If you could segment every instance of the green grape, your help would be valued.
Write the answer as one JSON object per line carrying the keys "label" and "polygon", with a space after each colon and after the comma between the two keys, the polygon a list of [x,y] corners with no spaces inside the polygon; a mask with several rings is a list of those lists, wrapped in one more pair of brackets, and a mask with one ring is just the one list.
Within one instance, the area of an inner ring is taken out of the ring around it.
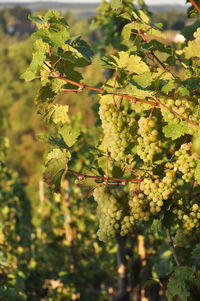
{"label": "green grape", "polygon": [[153,158],[155,154],[159,151],[159,147],[158,132],[156,128],[157,124],[157,119],[158,118],[154,117],[149,118],[141,117],[138,122],[139,129],[138,130],[138,135],[139,135],[137,139],[138,144],[137,147],[137,153],[140,158],[145,162],[152,161]]}
{"label": "green grape", "polygon": [[104,136],[101,147],[105,151],[109,151],[111,157],[117,161],[125,161],[128,155],[126,151],[127,147],[128,147],[129,143],[134,141],[133,130],[135,122],[134,114],[132,113],[129,114],[128,109],[125,108],[121,111],[112,104],[100,104],[99,114],[102,122],[102,127],[104,132]]}
{"label": "green grape", "polygon": [[174,165],[174,170],[177,171],[177,170],[181,172],[183,174],[183,178],[186,182],[190,182],[194,177],[195,169],[197,165],[198,156],[197,154],[192,152],[192,144],[190,143],[185,143],[187,144],[182,144],[180,149],[179,150],[175,152],[175,157],[176,155],[177,160]]}

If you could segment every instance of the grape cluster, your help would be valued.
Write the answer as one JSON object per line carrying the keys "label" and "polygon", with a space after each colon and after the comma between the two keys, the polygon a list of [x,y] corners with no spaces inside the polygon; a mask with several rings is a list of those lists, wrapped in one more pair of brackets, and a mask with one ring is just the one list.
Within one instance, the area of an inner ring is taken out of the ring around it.
{"label": "grape cluster", "polygon": [[159,151],[159,144],[157,126],[157,119],[158,118],[154,117],[149,118],[141,117],[138,122],[139,130],[138,128],[138,133],[139,137],[137,139],[138,144],[137,147],[137,153],[141,159],[145,162],[151,161],[154,157],[155,153]]}
{"label": "grape cluster", "polygon": [[121,229],[120,234],[121,236],[125,236],[127,234],[131,231],[135,223],[135,220],[133,216],[131,215],[126,215],[122,218],[121,223]]}
{"label": "grape cluster", "polygon": [[129,114],[127,107],[120,111],[112,104],[100,104],[99,114],[102,122],[102,126],[104,133],[104,138],[102,144],[102,150],[110,152],[111,157],[117,161],[123,161],[127,158],[126,150],[130,142],[134,141],[133,136],[133,131],[135,120],[133,112]]}
{"label": "grape cluster", "polygon": [[168,199],[170,195],[174,192],[175,188],[175,183],[174,181],[175,173],[172,169],[167,169],[165,172],[165,176],[161,179],[146,178],[142,181],[140,185],[140,189],[143,193],[147,199],[149,204],[149,210],[151,214],[156,214],[161,211],[162,206],[164,205],[164,201]]}
{"label": "grape cluster", "polygon": [[192,153],[192,144],[190,143],[185,143],[187,144],[182,144],[180,149],[174,153],[177,158],[177,160],[174,164],[174,170],[177,171],[177,170],[183,173],[183,178],[186,182],[190,182],[191,180],[194,176],[195,169],[197,165],[197,162],[198,156],[196,153]]}
{"label": "grape cluster", "polygon": [[[196,118],[193,116],[194,104],[193,102],[184,98],[179,98],[175,100],[170,98],[164,98],[160,101],[163,103],[173,110],[173,111],[190,120],[194,121],[196,121],[192,119]],[[179,117],[168,109],[162,106],[161,108],[161,112],[164,119],[167,123],[180,123],[183,119]]]}
{"label": "grape cluster", "polygon": [[192,228],[197,228],[197,230],[200,226],[200,206],[197,204],[193,204],[188,215],[184,214],[183,217],[183,226],[186,230],[190,231],[194,229]]}
{"label": "grape cluster", "polygon": [[140,191],[138,192],[133,191],[130,195],[130,199],[128,204],[129,206],[129,215],[124,216],[121,221],[121,230],[120,234],[123,236],[127,234],[133,227],[137,221],[148,221],[151,215],[154,215],[160,212],[165,201],[169,198],[170,194],[174,192],[175,186],[174,181],[175,173],[172,169],[168,168],[165,171],[165,176],[161,180],[157,179],[153,180],[153,178],[145,178],[140,184]]}
{"label": "grape cluster", "polygon": [[199,228],[200,226],[200,207],[197,203],[193,204],[190,208],[183,207],[183,202],[184,201],[180,200],[178,202],[179,207],[173,209],[173,212],[178,218],[181,222],[183,226],[183,230],[184,228],[187,232],[192,230],[195,228]]}
{"label": "grape cluster", "polygon": [[120,220],[122,219],[123,211],[120,199],[123,199],[123,192],[108,189],[108,188],[103,186],[99,186],[94,190],[94,194],[93,194],[95,199],[98,204],[97,210],[97,214],[99,219],[99,229],[97,233],[99,237],[99,239],[103,241],[107,241],[109,238],[114,236],[117,231],[119,231],[121,224]]}

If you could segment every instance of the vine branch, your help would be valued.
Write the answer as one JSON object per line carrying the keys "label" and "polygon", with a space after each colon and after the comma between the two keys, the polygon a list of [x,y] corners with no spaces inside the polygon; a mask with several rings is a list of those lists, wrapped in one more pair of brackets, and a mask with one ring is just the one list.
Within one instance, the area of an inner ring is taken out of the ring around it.
{"label": "vine branch", "polygon": [[197,125],[198,124],[194,122],[183,116],[177,112],[173,110],[173,109],[169,107],[165,104],[159,101],[157,98],[153,97],[153,98],[158,105],[161,106],[162,106],[168,110],[175,115],[176,115],[180,118],[184,120],[193,125]]}
{"label": "vine branch", "polygon": [[177,266],[181,266],[181,265],[178,259],[174,246],[173,240],[169,229],[166,229],[166,231],[168,242],[174,258],[175,262]]}
{"label": "vine branch", "polygon": [[[64,77],[58,76],[53,76],[66,82],[71,83],[71,84],[79,87],[78,91],[83,91],[85,89],[92,90],[101,93],[105,93],[106,91],[104,89],[90,86],[85,84],[76,82],[72,80],[68,79]],[[133,101],[134,102],[139,102],[148,104],[152,106],[156,106],[157,104],[155,102],[142,99],[137,98],[126,94],[110,93],[111,94],[115,96],[119,96]],[[68,91],[68,89],[62,89],[62,91]]]}
{"label": "vine branch", "polygon": [[200,11],[200,6],[193,0],[189,0],[190,2],[195,8],[199,13]]}
{"label": "vine branch", "polygon": [[[162,106],[166,108],[168,110],[175,115],[193,125],[197,125],[198,124],[188,119],[172,109],[165,104],[163,103],[155,97],[153,97],[154,101],[151,101],[134,97],[126,94],[124,94],[110,93],[113,95],[122,97],[128,99],[134,104],[135,102],[139,102],[148,104],[154,107],[154,108],[157,106]],[[57,78],[72,84],[79,87],[80,88],[74,91],[83,91],[83,89],[87,89],[102,93],[106,92],[104,89],[100,88],[98,88],[86,85],[82,83],[79,83],[63,77],[59,76],[55,78]],[[69,91],[69,89],[62,89],[62,91]]]}
{"label": "vine branch", "polygon": [[[134,178],[129,179],[123,178],[118,178],[102,176],[96,176],[88,175],[83,173],[77,172],[71,169],[67,168],[66,167],[66,171],[74,175],[80,179],[90,178],[92,179],[103,180],[107,182],[111,181],[111,182],[115,181],[117,182],[121,182],[122,185],[124,185],[130,182],[139,183],[143,180],[142,179]],[[117,183],[107,183],[110,184],[119,184]]]}

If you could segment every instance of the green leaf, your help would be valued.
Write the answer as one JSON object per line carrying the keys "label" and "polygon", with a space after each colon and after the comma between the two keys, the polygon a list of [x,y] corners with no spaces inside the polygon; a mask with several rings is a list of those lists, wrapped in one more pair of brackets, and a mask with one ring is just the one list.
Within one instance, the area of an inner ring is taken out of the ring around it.
{"label": "green leaf", "polygon": [[199,264],[200,260],[200,242],[199,245],[198,243],[192,251],[191,258],[192,263],[196,265]]}
{"label": "green leaf", "polygon": [[69,109],[68,105],[60,105],[56,104],[55,106],[54,104],[54,111],[52,115],[51,116],[52,121],[56,124],[61,123],[61,124],[65,124],[65,123],[69,122],[69,118],[67,112],[68,114],[68,109]]}
{"label": "green leaf", "polygon": [[163,44],[162,43],[158,41],[153,39],[154,40],[149,41],[151,42],[145,43],[143,44],[143,48],[147,50],[158,51],[163,52],[169,54],[173,53],[172,52],[172,48]]}
{"label": "green leaf", "polygon": [[[158,28],[154,27],[151,26],[140,22],[141,21],[135,21],[132,23],[126,24],[123,28],[122,32],[122,36],[125,42],[128,42],[131,36],[131,33],[134,31],[139,31],[139,30],[147,33],[156,37],[165,39],[166,38],[163,32],[161,32]],[[146,18],[147,16],[145,15],[144,17]],[[161,44],[162,43],[158,44],[161,45]],[[163,47],[164,49],[164,44]]]}
{"label": "green leaf", "polygon": [[112,9],[116,9],[120,8],[120,7],[122,4],[122,0],[111,0],[111,3],[110,4]]}
{"label": "green leaf", "polygon": [[192,23],[192,24],[185,27],[183,29],[181,32],[187,40],[193,40],[194,38],[193,36],[195,32],[196,32],[199,27],[200,29],[200,20],[195,21],[197,22]]}
{"label": "green leaf", "polygon": [[199,160],[195,170],[195,179],[199,185],[200,183],[200,162]]}
{"label": "green leaf", "polygon": [[52,122],[55,124],[64,124],[68,122],[69,122],[68,111],[68,106],[66,105],[51,104],[40,108],[39,112],[46,123],[48,123]]}
{"label": "green leaf", "polygon": [[142,98],[151,97],[154,95],[154,92],[149,90],[141,89],[138,88],[134,85],[130,84],[124,88],[115,89],[111,87],[109,87],[105,85],[105,89],[108,93],[119,94],[124,94],[138,98]]}
{"label": "green leaf", "polygon": [[133,73],[137,74],[141,74],[149,71],[149,68],[146,63],[142,61],[141,57],[134,55],[128,55],[130,54],[124,51],[121,51],[116,54],[109,57],[109,61],[110,65],[116,66],[117,68],[121,68],[125,69],[130,72]]}
{"label": "green leaf", "polygon": [[83,40],[82,40],[80,36],[78,36],[67,40],[64,47],[62,47],[62,48],[64,52],[62,54],[62,50],[59,50],[59,55],[65,59],[68,60],[73,63],[77,63],[77,62],[83,66],[85,66],[91,63],[91,58],[93,54],[93,53],[89,45]]}
{"label": "green leaf", "polygon": [[200,57],[200,28],[198,28],[196,32],[194,34],[195,39],[191,41],[188,42],[188,46],[183,49],[185,56],[188,59],[194,57]]}
{"label": "green leaf", "polygon": [[37,104],[47,102],[53,101],[54,97],[56,96],[56,92],[53,91],[51,86],[49,82],[46,86],[44,86],[38,90],[37,94],[36,95],[34,100],[35,104]]}
{"label": "green leaf", "polygon": [[145,88],[149,86],[150,86],[150,85],[152,81],[152,79],[151,72],[146,72],[140,75],[135,75],[132,77],[135,82],[140,86],[143,88]]}
{"label": "green leaf", "polygon": [[28,17],[29,20],[37,24],[43,24],[44,21],[43,21],[42,17],[38,16],[30,15]]}
{"label": "green leaf", "polygon": [[174,79],[170,79],[167,83],[167,84],[162,87],[162,93],[163,91],[166,95],[167,94],[172,91],[175,87]]}
{"label": "green leaf", "polygon": [[163,127],[163,132],[165,136],[165,137],[170,138],[173,140],[174,140],[188,133],[188,123],[184,121],[181,122],[177,124],[167,124],[167,125]]}
{"label": "green leaf", "polygon": [[63,151],[59,149],[52,149],[54,150],[50,152],[47,157],[45,170],[44,175],[44,181],[53,188],[55,192],[59,192],[60,190],[60,186],[62,177],[66,169],[66,165],[69,159],[70,159],[70,155],[69,152]]}
{"label": "green leaf", "polygon": [[[172,263],[168,260],[164,259],[160,259],[159,263],[155,263],[152,268],[152,272],[153,278],[158,279],[163,276],[169,275],[172,272],[173,268]],[[170,254],[171,256],[171,253]]]}
{"label": "green leaf", "polygon": [[191,299],[189,283],[193,281],[194,277],[194,272],[191,267],[185,266],[181,266],[183,267],[177,267],[174,272],[170,278],[168,283],[166,295],[169,301],[173,301],[175,297],[177,298],[181,301],[190,301]]}
{"label": "green leaf", "polygon": [[180,96],[189,96],[190,94],[187,88],[188,87],[180,86],[177,91],[178,92]]}
{"label": "green leaf", "polygon": [[148,23],[149,22],[149,18],[147,14],[142,10],[141,10],[136,11],[139,13],[140,18],[143,22]]}
{"label": "green leaf", "polygon": [[67,145],[68,146],[70,147],[74,145],[77,140],[78,136],[80,135],[80,131],[78,129],[74,128],[73,129],[71,125],[67,125],[63,126],[59,131],[59,135],[60,134]]}
{"label": "green leaf", "polygon": [[[192,143],[192,147],[193,151],[197,153],[199,156],[200,154],[200,130],[198,129],[196,133],[193,136]],[[197,114],[193,115],[199,118],[200,110],[200,108],[197,107],[197,111],[195,113]]]}
{"label": "green leaf", "polygon": [[38,133],[37,138],[55,147],[62,148],[66,149],[67,147],[62,138],[58,138],[53,136],[49,134],[39,134]]}
{"label": "green leaf", "polygon": [[49,49],[48,46],[49,45],[45,43],[40,39],[39,39],[35,41],[34,46],[34,50],[32,60],[29,66],[25,72],[21,75],[21,78],[26,80],[27,81],[33,80],[38,74],[38,73],[44,62]]}
{"label": "green leaf", "polygon": [[53,11],[48,11],[45,15],[44,17],[33,17],[33,21],[36,21],[36,24],[39,29],[34,34],[33,32],[32,38],[38,40],[36,39],[40,39],[44,42],[48,44],[56,49],[59,47],[62,47],[65,43],[65,42],[69,37],[68,26],[64,18],[63,18],[59,12]]}
{"label": "green leaf", "polygon": [[133,29],[133,24],[131,23],[126,24],[123,28],[122,32],[122,36],[125,42],[128,42],[130,39],[131,34],[134,28]]}

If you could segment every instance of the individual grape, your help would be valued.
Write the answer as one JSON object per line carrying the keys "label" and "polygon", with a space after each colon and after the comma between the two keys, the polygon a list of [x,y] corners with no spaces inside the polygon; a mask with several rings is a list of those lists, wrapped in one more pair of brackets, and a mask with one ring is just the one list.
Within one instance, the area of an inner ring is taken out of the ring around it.
{"label": "individual grape", "polygon": [[102,122],[102,127],[104,132],[104,136],[103,141],[101,146],[104,151],[109,151],[111,157],[117,161],[125,161],[128,155],[126,151],[127,147],[128,147],[129,143],[134,141],[133,130],[134,129],[135,117],[133,113],[129,113],[127,107],[120,111],[112,104],[100,104],[99,114]]}
{"label": "individual grape", "polygon": [[157,129],[157,119],[158,118],[154,117],[149,118],[141,117],[138,122],[139,129],[138,130],[138,135],[139,135],[137,139],[138,144],[137,147],[137,153],[141,159],[145,162],[152,161],[152,160],[154,156],[159,150],[158,130]]}
{"label": "individual grape", "polygon": [[190,143],[185,143],[187,144],[182,144],[180,149],[179,150],[175,152],[175,157],[176,155],[177,160],[174,165],[174,170],[177,171],[177,170],[183,173],[183,178],[186,182],[190,182],[194,177],[195,169],[197,165],[198,156],[197,154],[192,152],[192,144]]}

